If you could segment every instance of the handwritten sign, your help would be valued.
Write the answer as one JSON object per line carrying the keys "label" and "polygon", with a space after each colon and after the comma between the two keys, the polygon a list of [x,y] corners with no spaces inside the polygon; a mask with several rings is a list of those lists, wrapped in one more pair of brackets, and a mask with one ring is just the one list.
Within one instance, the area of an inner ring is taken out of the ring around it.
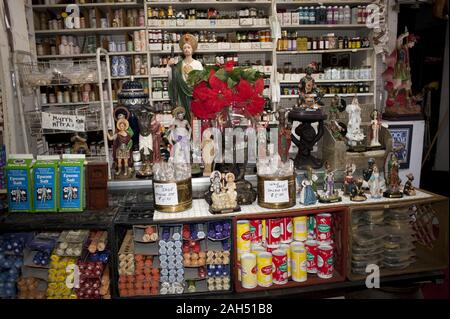
{"label": "handwritten sign", "polygon": [[289,196],[288,181],[264,181],[264,201],[267,203],[284,203],[289,201]]}
{"label": "handwritten sign", "polygon": [[50,113],[42,112],[42,128],[44,129],[63,130],[70,131],[85,132],[85,116],[70,115],[62,114],[54,114]]}
{"label": "handwritten sign", "polygon": [[154,185],[155,201],[156,205],[175,205],[179,204],[178,199],[177,187],[176,183],[172,183],[164,184],[154,183]]}

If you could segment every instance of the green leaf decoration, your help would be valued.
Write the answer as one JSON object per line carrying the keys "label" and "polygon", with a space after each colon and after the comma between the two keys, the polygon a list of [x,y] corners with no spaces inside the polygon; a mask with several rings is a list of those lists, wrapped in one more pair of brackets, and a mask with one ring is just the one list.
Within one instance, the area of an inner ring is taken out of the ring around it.
{"label": "green leaf decoration", "polygon": [[228,76],[225,70],[223,69],[221,69],[217,71],[215,75],[218,79],[224,82],[226,82],[228,80]]}
{"label": "green leaf decoration", "polygon": [[238,82],[234,80],[230,77],[229,79],[228,77],[227,84],[230,89],[232,89]]}

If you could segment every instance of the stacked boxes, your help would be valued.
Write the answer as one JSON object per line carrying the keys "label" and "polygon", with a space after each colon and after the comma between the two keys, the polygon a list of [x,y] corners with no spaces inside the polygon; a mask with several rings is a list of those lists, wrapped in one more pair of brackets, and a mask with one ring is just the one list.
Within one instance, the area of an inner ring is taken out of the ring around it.
{"label": "stacked boxes", "polygon": [[7,179],[8,199],[9,211],[14,212],[33,212],[32,202],[32,182],[31,169],[33,162],[33,155],[12,155],[8,161],[6,169],[7,171]]}

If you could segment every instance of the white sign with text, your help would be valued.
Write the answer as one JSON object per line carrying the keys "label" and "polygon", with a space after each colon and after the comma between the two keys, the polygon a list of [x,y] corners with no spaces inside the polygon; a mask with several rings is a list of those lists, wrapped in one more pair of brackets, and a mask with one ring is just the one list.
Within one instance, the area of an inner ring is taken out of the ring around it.
{"label": "white sign with text", "polygon": [[157,205],[177,205],[179,204],[178,200],[177,185],[176,183],[170,183],[164,184],[154,183],[155,199],[156,206]]}
{"label": "white sign with text", "polygon": [[267,203],[284,203],[289,201],[289,196],[288,181],[264,181],[264,201]]}
{"label": "white sign with text", "polygon": [[42,128],[44,129],[63,130],[70,131],[85,132],[85,116],[70,115],[62,114],[54,114],[50,113],[42,112]]}

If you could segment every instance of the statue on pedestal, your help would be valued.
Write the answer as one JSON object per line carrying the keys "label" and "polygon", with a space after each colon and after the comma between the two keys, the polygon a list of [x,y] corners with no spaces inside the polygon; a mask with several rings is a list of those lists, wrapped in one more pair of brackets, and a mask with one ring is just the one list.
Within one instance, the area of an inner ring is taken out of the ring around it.
{"label": "statue on pedestal", "polygon": [[371,138],[370,147],[378,147],[382,146],[380,142],[379,141],[379,134],[381,126],[381,122],[378,110],[374,110],[371,115]]}
{"label": "statue on pedestal", "polygon": [[131,172],[131,149],[133,144],[132,140],[133,132],[130,130],[128,121],[123,113],[117,116],[117,124],[116,122],[117,131],[114,135],[108,134],[108,139],[113,142],[113,156],[115,164],[115,175],[119,177],[122,172],[123,167],[123,176],[129,177]]}
{"label": "statue on pedestal", "polygon": [[347,105],[346,110],[349,118],[347,128],[346,138],[348,139],[348,145],[352,148],[354,148],[361,144],[365,137],[360,127],[361,121],[361,109],[357,97],[354,97],[351,104]]}
{"label": "statue on pedestal", "polygon": [[403,196],[400,190],[400,185],[401,181],[399,177],[399,165],[398,160],[394,153],[390,152],[387,156],[385,163],[385,177],[387,189],[383,194],[384,197],[393,198],[400,198]]}

